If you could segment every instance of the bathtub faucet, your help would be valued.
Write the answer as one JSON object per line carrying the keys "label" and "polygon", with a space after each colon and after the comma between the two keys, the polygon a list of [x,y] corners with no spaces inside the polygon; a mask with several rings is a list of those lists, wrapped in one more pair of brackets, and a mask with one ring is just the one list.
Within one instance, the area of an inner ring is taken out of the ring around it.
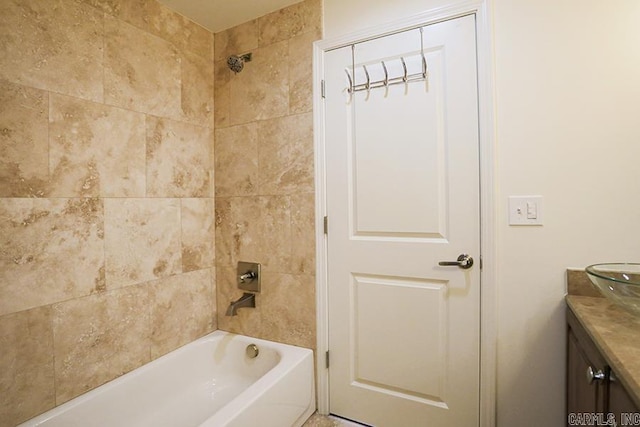
{"label": "bathtub faucet", "polygon": [[240,308],[256,308],[255,301],[255,294],[246,292],[236,301],[231,302],[226,312],[226,316],[233,316],[237,315],[237,310]]}

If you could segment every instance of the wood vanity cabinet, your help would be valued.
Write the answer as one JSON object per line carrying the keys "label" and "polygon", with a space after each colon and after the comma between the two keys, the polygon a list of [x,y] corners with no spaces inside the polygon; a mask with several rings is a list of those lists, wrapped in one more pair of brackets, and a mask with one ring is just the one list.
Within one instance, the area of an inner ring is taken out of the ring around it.
{"label": "wood vanity cabinet", "polygon": [[595,379],[591,382],[587,377],[587,372],[590,367],[595,374],[605,371],[607,364],[571,310],[567,310],[568,327],[567,358],[567,413],[604,413],[606,409],[605,404],[605,389],[606,381]]}
{"label": "wood vanity cabinet", "polygon": [[621,413],[637,413],[638,409],[625,389],[615,376],[610,367],[572,311],[568,308],[567,313],[568,334],[567,350],[567,425],[570,425],[570,414],[603,414],[603,420],[607,420],[607,414],[614,414],[619,426]]}
{"label": "wood vanity cabinet", "polygon": [[[638,408],[633,401],[631,397],[620,382],[615,380],[615,373],[611,372],[612,381],[609,382],[609,412],[616,414],[616,418],[620,424],[620,419],[619,415],[622,413],[635,413],[639,412]],[[636,422],[631,425],[637,425],[637,421]]]}

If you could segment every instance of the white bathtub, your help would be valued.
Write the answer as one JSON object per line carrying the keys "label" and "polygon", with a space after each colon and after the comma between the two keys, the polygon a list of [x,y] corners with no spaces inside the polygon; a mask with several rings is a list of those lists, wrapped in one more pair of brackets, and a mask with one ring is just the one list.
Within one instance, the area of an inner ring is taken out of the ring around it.
{"label": "white bathtub", "polygon": [[[312,350],[266,341],[220,331],[216,331],[204,337],[26,422],[18,426],[75,427],[187,427],[252,426],[271,427],[301,426],[315,410],[315,395]],[[245,350],[249,344],[256,344],[260,354],[254,358],[247,357]]]}

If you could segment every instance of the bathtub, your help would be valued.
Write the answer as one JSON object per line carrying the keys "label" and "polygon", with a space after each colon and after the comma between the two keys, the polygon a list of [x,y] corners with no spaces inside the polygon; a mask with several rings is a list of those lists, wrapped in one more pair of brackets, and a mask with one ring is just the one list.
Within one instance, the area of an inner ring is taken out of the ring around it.
{"label": "bathtub", "polygon": [[[219,331],[210,334],[26,422],[18,427],[115,427],[187,427],[252,426],[271,427],[301,426],[315,410],[315,395],[312,351],[301,348]],[[247,346],[255,344],[259,351],[258,357],[250,358],[246,353]]]}

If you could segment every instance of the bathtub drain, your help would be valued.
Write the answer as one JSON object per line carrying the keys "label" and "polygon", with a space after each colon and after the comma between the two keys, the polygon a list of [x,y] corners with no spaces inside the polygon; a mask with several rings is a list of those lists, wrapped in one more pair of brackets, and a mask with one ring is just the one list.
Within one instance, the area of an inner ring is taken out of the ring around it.
{"label": "bathtub drain", "polygon": [[259,352],[259,351],[258,347],[254,344],[251,344],[246,347],[246,354],[248,358],[254,358],[258,356]]}

